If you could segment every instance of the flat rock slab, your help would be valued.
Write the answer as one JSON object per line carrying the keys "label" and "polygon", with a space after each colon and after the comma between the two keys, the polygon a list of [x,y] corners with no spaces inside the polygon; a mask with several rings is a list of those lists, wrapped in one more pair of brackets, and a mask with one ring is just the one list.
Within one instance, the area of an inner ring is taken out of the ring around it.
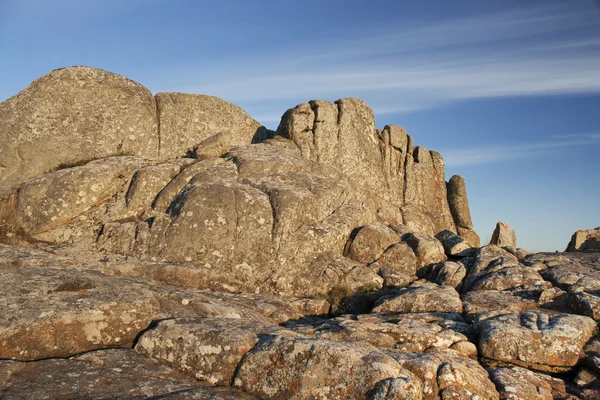
{"label": "flat rock slab", "polygon": [[364,318],[359,319],[349,316],[340,317],[330,320],[324,320],[290,321],[285,326],[304,334],[310,335],[323,340],[343,341],[348,340],[367,342],[375,346],[401,349],[409,351],[419,351],[453,353],[458,356],[471,357],[477,357],[477,348],[464,334],[453,330],[442,323],[435,320],[430,320],[425,313],[422,319],[416,318],[403,318],[400,314],[397,319],[392,318],[388,320],[375,318],[370,319]]}
{"label": "flat rock slab", "polygon": [[518,313],[514,312],[492,317],[477,323],[480,334],[478,347],[481,356],[490,359],[522,366],[537,370],[555,372],[567,370],[576,365],[583,352],[583,347],[596,331],[596,322],[590,318],[576,315],[548,312],[539,310],[529,310]]}
{"label": "flat rock slab", "polygon": [[494,290],[501,291],[514,288],[532,287],[541,288],[548,288],[552,285],[543,279],[538,272],[537,268],[523,265],[519,263],[518,259],[512,254],[498,246],[488,245],[479,249],[472,265],[464,281],[463,288],[463,292],[478,290]]}
{"label": "flat rock slab", "polygon": [[0,399],[11,399],[36,400],[49,399],[143,399],[169,393],[197,388],[201,383],[154,360],[141,355],[132,350],[108,350],[88,353],[73,359],[52,359],[33,362],[0,361]]}
{"label": "flat rock slab", "polygon": [[[535,372],[519,367],[501,367],[499,368],[490,368],[489,370],[492,380],[498,389],[503,400],[552,400],[556,398],[563,398],[567,396],[564,390],[564,382],[550,376]],[[563,384],[563,393],[555,389]]]}
{"label": "flat rock slab", "polygon": [[385,353],[419,378],[423,383],[423,400],[454,399],[498,400],[500,397],[486,370],[475,361],[468,358],[437,354],[419,353],[395,350],[384,350]]}
{"label": "flat rock slab", "polygon": [[375,347],[366,343],[354,342],[336,342],[313,339],[270,336],[258,343],[242,360],[233,381],[233,385],[259,398],[278,399],[304,398],[319,399],[366,398],[369,391],[380,381],[391,378],[405,378],[420,389],[421,383],[419,379],[403,368],[392,358],[384,354]]}
{"label": "flat rock slab", "polygon": [[486,312],[497,311],[504,313],[511,311],[515,311],[519,312],[526,309],[538,308],[538,303],[532,300],[523,299],[509,293],[490,290],[484,291],[474,291],[465,293],[461,295],[465,314],[468,319],[473,319],[477,314]]}
{"label": "flat rock slab", "polygon": [[144,333],[137,342],[136,350],[141,353],[168,363],[175,368],[190,373],[200,380],[206,381],[213,385],[229,385],[238,364],[242,358],[258,341],[261,334],[285,334],[296,336],[294,332],[288,331],[275,325],[271,325],[247,319],[225,318],[190,318],[160,321],[156,327]]}
{"label": "flat rock slab", "polygon": [[377,300],[373,309],[373,313],[383,313],[394,312],[398,313],[443,312],[462,312],[463,307],[458,293],[453,287],[447,286],[439,286],[433,283],[423,282],[415,282],[410,287],[399,290],[396,294],[384,296]]}
{"label": "flat rock slab", "polygon": [[0,309],[6,310],[0,314],[0,358],[23,360],[32,360],[55,357],[64,357],[92,350],[113,347],[130,347],[138,333],[148,327],[152,321],[160,316],[160,305],[146,285],[123,278],[109,277],[93,271],[63,270],[50,268],[32,267],[33,268],[1,269],[0,288]]}
{"label": "flat rock slab", "polygon": [[600,321],[600,253],[539,253],[527,257],[523,262],[543,268],[540,272],[544,278],[568,293],[568,306],[577,313]]}

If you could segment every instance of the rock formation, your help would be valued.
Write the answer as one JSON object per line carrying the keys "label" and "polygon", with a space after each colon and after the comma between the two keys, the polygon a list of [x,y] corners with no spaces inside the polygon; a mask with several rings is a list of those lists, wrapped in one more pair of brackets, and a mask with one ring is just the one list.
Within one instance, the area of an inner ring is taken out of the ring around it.
{"label": "rock formation", "polygon": [[600,312],[600,264],[596,253],[526,254],[499,234],[497,244],[482,247],[473,229],[463,177],[455,176],[446,184],[442,155],[417,145],[402,127],[390,125],[378,131],[371,109],[360,100],[310,101],[286,111],[276,132],[268,131],[237,106],[215,97],[174,93],[153,94],[124,77],[84,66],[52,71],[0,106],[0,310],[0,399],[74,398],[325,399],[424,399],[597,398],[600,394],[600,339],[596,335]]}
{"label": "rock formation", "polygon": [[502,247],[507,247],[515,249],[517,248],[516,241],[516,234],[514,230],[511,226],[504,222],[498,222],[492,235],[491,239],[490,244]]}
{"label": "rock formation", "polygon": [[580,251],[584,251],[589,250],[596,251],[600,250],[600,227],[594,229],[588,230],[579,230],[574,233],[569,243],[566,251],[569,252]]}

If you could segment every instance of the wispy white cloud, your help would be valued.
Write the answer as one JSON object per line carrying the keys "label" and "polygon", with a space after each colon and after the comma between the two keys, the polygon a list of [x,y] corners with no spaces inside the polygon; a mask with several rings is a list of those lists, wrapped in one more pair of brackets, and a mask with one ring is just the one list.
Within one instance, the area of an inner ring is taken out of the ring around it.
{"label": "wispy white cloud", "polygon": [[312,43],[271,54],[257,54],[252,58],[216,61],[217,68],[192,68],[174,75],[180,80],[161,83],[159,77],[153,86],[162,90],[177,90],[213,94],[242,105],[251,112],[255,104],[286,101],[288,108],[290,100],[321,98],[333,100],[342,97],[359,97],[372,105],[376,113],[400,113],[465,99],[574,93],[600,93],[600,42],[597,38],[600,31],[600,18],[590,2],[570,2],[518,8],[482,15],[472,15],[448,21],[432,21],[420,25],[400,23],[358,32],[356,37]]}
{"label": "wispy white cloud", "polygon": [[462,147],[459,149],[446,149],[441,151],[444,156],[446,166],[453,167],[461,167],[488,164],[544,155],[550,151],[568,147],[572,147],[596,145],[600,145],[600,134],[596,133],[574,133],[576,134],[554,135],[550,137],[560,140],[549,141],[537,143],[526,143],[510,146],[495,145],[474,147]]}

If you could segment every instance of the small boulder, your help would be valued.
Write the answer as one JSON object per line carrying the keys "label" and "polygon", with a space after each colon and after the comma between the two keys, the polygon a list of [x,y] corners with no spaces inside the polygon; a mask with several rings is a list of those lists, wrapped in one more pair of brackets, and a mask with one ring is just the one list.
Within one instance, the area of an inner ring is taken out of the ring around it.
{"label": "small boulder", "polygon": [[439,240],[418,232],[414,232],[402,236],[402,241],[409,245],[413,250],[418,259],[420,268],[430,264],[443,262],[447,260],[444,250],[444,248]]}
{"label": "small boulder", "polygon": [[514,230],[511,226],[504,222],[498,222],[494,231],[491,239],[490,244],[495,245],[502,247],[509,247],[516,248],[517,246],[516,234]]}
{"label": "small boulder", "polygon": [[385,286],[406,286],[418,278],[416,276],[418,260],[410,246],[405,243],[401,242],[393,244],[385,250],[378,260],[370,265],[373,270],[378,271],[379,275],[383,277]]}
{"label": "small boulder", "polygon": [[425,267],[419,270],[419,277],[435,283],[441,285],[451,286],[458,289],[466,275],[467,271],[465,267],[462,263],[450,261],[447,262],[438,264],[433,264]]}
{"label": "small boulder", "polygon": [[400,238],[393,230],[382,224],[371,224],[359,228],[355,235],[351,240],[345,252],[346,256],[353,260],[367,264],[375,261],[380,258],[386,249],[393,244],[399,242]]}
{"label": "small boulder", "polygon": [[448,230],[444,230],[435,235],[435,238],[439,240],[442,244],[444,248],[445,252],[448,256],[462,257],[471,255],[473,251],[472,246],[464,239],[453,232]]}
{"label": "small boulder", "polygon": [[447,286],[439,286],[433,283],[423,282],[414,282],[411,286],[400,290],[395,294],[381,297],[375,302],[374,313],[382,313],[386,312],[401,313],[443,312],[462,312],[463,307],[458,293],[453,287]]}
{"label": "small boulder", "polygon": [[590,318],[571,314],[555,313],[539,310],[529,310],[521,312],[514,312],[496,316],[478,322],[478,327],[480,334],[478,346],[481,356],[490,359],[522,366],[539,371],[558,372],[568,370],[578,362],[583,353],[583,347],[596,331],[596,323]]}
{"label": "small boulder", "polygon": [[203,160],[211,158],[217,158],[222,156],[230,150],[231,146],[231,134],[224,132],[220,132],[204,140],[194,147],[193,152],[193,157],[199,160]]}

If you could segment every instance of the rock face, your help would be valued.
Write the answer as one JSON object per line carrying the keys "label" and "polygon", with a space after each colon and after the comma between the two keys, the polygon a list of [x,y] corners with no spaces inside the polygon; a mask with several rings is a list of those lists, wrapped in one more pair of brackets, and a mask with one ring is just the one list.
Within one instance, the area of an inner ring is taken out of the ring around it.
{"label": "rock face", "polygon": [[465,181],[463,177],[459,175],[453,175],[447,183],[447,191],[449,207],[456,226],[458,235],[464,238],[472,247],[480,247],[480,239],[473,229],[473,223],[471,217],[469,208]]}
{"label": "rock face", "polygon": [[[442,156],[419,145],[398,125],[376,130],[372,110],[360,100],[312,101],[286,111],[277,132],[267,131],[238,107],[211,96],[165,93],[154,96],[138,84],[104,71],[77,67],[52,72],[0,106],[0,284],[0,399],[82,398],[190,399],[436,399],[598,398],[600,391],[600,340],[596,330],[600,315],[600,258],[595,251],[527,254],[500,231],[495,245],[481,247],[470,217],[463,178],[455,176],[446,185]],[[574,249],[593,250],[588,234],[574,238]]]}
{"label": "rock face", "polygon": [[144,87],[124,77],[101,70],[84,67],[73,67],[53,71],[35,81],[27,88],[15,96],[0,104],[0,142],[4,143],[0,150],[0,184],[8,185],[17,184],[61,166],[119,154],[131,154],[151,159],[158,158],[159,135],[155,101],[151,93]]}
{"label": "rock face", "polygon": [[87,67],[71,67],[53,71],[41,77],[20,93],[0,104],[0,142],[4,144],[0,149],[0,185],[18,184],[54,169],[115,155],[133,155],[149,159],[169,159],[182,156],[205,139],[222,132],[231,137],[231,145],[250,144],[256,134],[263,135],[264,128],[237,106],[211,96],[165,93],[158,94],[155,99],[149,91],[141,85],[122,76],[101,70]]}
{"label": "rock face", "polygon": [[516,248],[516,234],[513,228],[506,223],[502,222],[498,222],[494,231],[491,239],[490,244],[495,245],[502,247],[507,247]]}
{"label": "rock face", "polygon": [[574,233],[569,243],[566,251],[570,252],[581,251],[600,251],[600,227],[595,229],[589,230],[579,230]]}

